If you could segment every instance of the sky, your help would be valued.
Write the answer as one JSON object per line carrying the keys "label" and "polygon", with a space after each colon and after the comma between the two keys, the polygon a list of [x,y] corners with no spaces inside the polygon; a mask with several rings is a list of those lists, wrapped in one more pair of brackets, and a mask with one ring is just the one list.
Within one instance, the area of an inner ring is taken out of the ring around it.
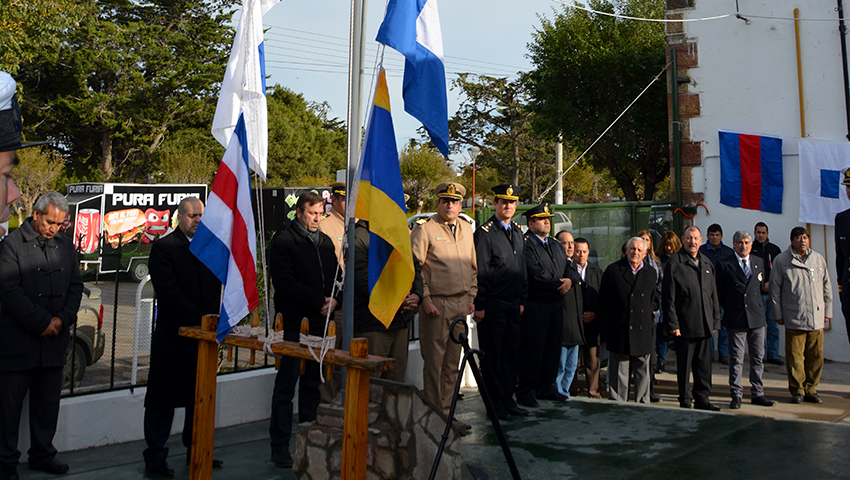
{"label": "sky", "polygon": [[[330,106],[329,118],[346,119],[348,98],[348,58],[351,4],[342,0],[283,0],[264,16],[266,63],[267,85],[279,84],[303,95],[308,102],[327,102]],[[448,111],[450,117],[456,112],[459,104],[458,91],[449,89],[457,74],[465,72],[516,79],[518,71],[528,71],[532,66],[525,56],[534,31],[540,24],[538,13],[553,19],[553,9],[560,11],[561,5],[551,0],[501,0],[483,1],[461,0],[440,0],[438,4],[443,38],[444,58],[447,73]],[[387,73],[393,119],[399,149],[410,138],[418,138],[419,122],[404,111],[401,94],[404,58],[387,46],[382,59]],[[364,62],[363,105],[370,105],[379,44],[375,40],[386,6],[385,2],[367,2],[365,16],[366,57]],[[470,161],[466,153],[451,156],[457,167]]]}

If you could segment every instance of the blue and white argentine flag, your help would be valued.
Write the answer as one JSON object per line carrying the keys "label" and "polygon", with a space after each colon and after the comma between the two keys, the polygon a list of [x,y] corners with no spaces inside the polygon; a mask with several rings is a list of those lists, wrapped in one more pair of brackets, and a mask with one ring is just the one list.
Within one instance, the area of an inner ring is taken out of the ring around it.
{"label": "blue and white argentine flag", "polygon": [[384,20],[380,27],[376,40],[400,52],[406,59],[403,83],[404,110],[422,122],[428,132],[432,141],[444,156],[448,156],[448,113],[445,68],[443,62],[443,48],[437,3],[437,0],[389,0]]}

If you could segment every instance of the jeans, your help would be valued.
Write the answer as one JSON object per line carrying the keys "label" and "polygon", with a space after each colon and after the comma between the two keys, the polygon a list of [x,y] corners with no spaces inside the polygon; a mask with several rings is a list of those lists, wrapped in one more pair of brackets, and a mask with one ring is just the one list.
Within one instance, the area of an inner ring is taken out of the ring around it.
{"label": "jeans", "polygon": [[780,358],[779,347],[780,331],[779,326],[773,319],[769,301],[769,296],[763,293],[761,296],[764,307],[765,306],[767,329],[765,340],[765,359],[775,360]]}
{"label": "jeans", "polygon": [[562,346],[557,379],[555,383],[559,393],[567,397],[570,397],[570,387],[574,378],[578,363],[578,356],[579,346],[576,345],[572,346]]}

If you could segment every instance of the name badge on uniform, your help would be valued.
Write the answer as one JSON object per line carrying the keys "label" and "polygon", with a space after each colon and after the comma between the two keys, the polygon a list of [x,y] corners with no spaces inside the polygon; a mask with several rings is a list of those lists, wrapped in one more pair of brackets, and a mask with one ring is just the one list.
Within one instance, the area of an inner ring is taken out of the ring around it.
{"label": "name badge on uniform", "polygon": [[447,240],[447,237],[436,237],[435,241],[443,241]]}

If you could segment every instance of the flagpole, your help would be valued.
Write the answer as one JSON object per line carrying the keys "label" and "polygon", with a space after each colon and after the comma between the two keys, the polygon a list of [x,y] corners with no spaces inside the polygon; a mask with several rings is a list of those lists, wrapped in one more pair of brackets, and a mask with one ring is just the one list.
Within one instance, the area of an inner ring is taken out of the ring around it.
{"label": "flagpole", "polygon": [[[354,187],[355,174],[360,157],[361,143],[362,97],[362,86],[364,74],[363,62],[365,54],[365,39],[363,35],[365,18],[366,0],[352,0],[349,78],[349,99],[347,145],[347,189],[350,193]],[[345,284],[343,288],[343,349],[348,349],[353,335],[353,319],[354,297],[353,281],[354,263],[354,211],[356,199],[349,197],[346,202],[346,215],[347,227],[346,232],[348,248],[347,252]],[[343,372],[342,379],[343,398],[345,398],[345,382],[346,376]]]}

